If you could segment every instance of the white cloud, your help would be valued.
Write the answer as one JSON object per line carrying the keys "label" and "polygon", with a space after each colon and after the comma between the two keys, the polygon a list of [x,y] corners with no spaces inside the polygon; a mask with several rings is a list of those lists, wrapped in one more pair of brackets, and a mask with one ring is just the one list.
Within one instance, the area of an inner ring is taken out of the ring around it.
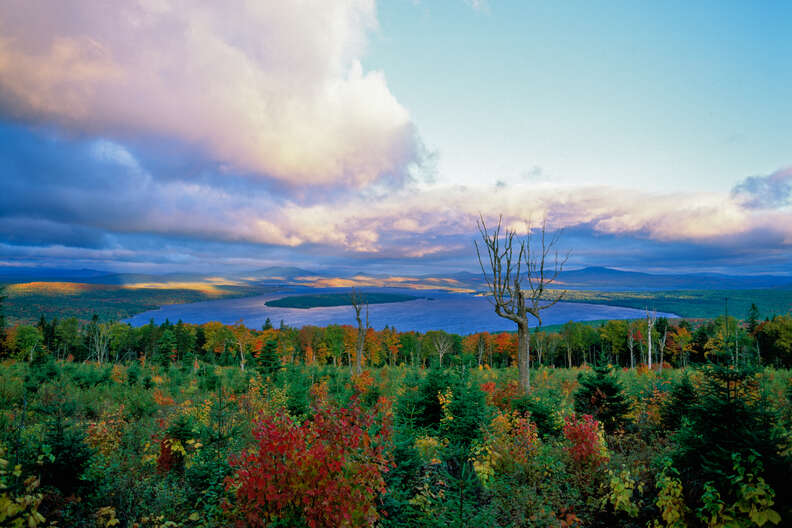
{"label": "white cloud", "polygon": [[0,4],[0,101],[7,112],[26,119],[55,121],[72,130],[119,138],[146,133],[175,139],[203,148],[211,157],[230,166],[294,184],[366,185],[382,177],[401,178],[417,154],[417,140],[408,114],[391,93],[382,72],[362,70],[360,60],[368,32],[377,27],[374,0],[314,0],[295,2],[156,0],[86,2],[69,0],[53,3],[40,0],[10,0]]}

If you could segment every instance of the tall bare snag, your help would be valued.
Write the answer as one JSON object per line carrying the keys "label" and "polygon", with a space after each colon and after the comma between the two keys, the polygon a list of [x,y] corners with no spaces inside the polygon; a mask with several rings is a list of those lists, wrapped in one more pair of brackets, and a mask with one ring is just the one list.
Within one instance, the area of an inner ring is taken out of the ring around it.
{"label": "tall bare snag", "polygon": [[477,223],[481,239],[475,242],[476,251],[490,298],[497,315],[515,322],[518,330],[518,364],[520,385],[526,392],[530,390],[530,353],[529,314],[541,327],[542,321],[541,313],[562,299],[566,292],[548,288],[556,281],[568,258],[568,254],[560,256],[558,252],[559,233],[547,234],[546,223],[541,224],[536,237],[530,224],[526,222],[525,236],[519,237],[516,229],[504,229],[502,215],[493,231],[488,228],[482,214]]}

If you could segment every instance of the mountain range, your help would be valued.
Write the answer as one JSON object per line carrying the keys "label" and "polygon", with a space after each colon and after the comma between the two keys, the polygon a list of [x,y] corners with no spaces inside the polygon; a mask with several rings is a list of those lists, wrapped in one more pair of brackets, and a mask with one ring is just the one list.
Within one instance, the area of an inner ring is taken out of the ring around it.
{"label": "mountain range", "polygon": [[[69,282],[122,285],[147,283],[158,284],[199,283],[203,282],[248,285],[298,284],[306,286],[332,286],[336,284],[347,286],[391,286],[428,288],[434,286],[477,291],[483,290],[484,286],[481,274],[464,271],[450,274],[406,276],[364,272],[350,273],[308,270],[296,267],[271,267],[242,272],[205,274],[199,273],[171,273],[161,274],[117,273],[88,269],[70,269],[0,266],[0,283],[47,282]],[[605,267],[588,267],[580,269],[563,271],[554,287],[575,290],[621,291],[758,289],[777,288],[792,288],[792,276],[774,275],[734,275],[713,273],[675,274],[657,274],[621,270]]]}

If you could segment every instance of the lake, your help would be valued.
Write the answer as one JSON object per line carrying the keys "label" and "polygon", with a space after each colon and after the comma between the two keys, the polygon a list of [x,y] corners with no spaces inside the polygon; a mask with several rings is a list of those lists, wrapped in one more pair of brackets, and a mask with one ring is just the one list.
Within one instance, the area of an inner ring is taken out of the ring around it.
{"label": "lake", "polygon": [[[152,320],[158,324],[166,320],[197,324],[216,321],[226,324],[233,324],[241,320],[248,328],[261,328],[268,317],[276,328],[281,322],[294,328],[308,325],[325,326],[333,324],[356,325],[352,306],[323,307],[306,309],[284,308],[265,306],[267,301],[295,294],[339,292],[344,290],[288,288],[276,293],[244,298],[225,299],[167,306],[139,314],[125,320],[134,326],[141,326]],[[487,297],[437,291],[423,291],[392,289],[382,290],[369,289],[365,291],[385,291],[426,297],[410,301],[369,305],[369,325],[378,330],[387,325],[401,331],[416,331],[443,330],[461,335],[484,331],[494,332],[515,330],[515,324],[496,315]],[[643,310],[607,305],[561,302],[543,312],[543,325],[563,324],[569,321],[585,321],[607,319],[634,319],[646,317]],[[657,316],[678,317],[674,314],[658,312]]]}

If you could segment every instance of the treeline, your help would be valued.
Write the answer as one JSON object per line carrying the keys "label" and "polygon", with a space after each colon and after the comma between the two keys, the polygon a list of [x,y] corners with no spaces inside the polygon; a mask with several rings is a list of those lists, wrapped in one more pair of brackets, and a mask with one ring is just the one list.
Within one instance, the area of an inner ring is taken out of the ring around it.
{"label": "treeline", "polygon": [[[261,329],[250,329],[241,322],[231,325],[212,322],[200,325],[165,322],[159,325],[152,323],[136,328],[122,322],[100,322],[97,317],[85,324],[74,318],[46,320],[43,315],[37,325],[18,325],[0,329],[0,358],[34,359],[39,356],[51,356],[57,359],[124,361],[141,358],[164,365],[174,361],[205,361],[222,365],[294,364],[347,366],[353,363],[358,329],[349,325],[307,326],[297,329],[282,325],[275,327],[268,321]],[[792,316],[784,315],[760,321],[753,310],[744,321],[724,316],[708,321],[671,320],[664,318],[637,320],[612,320],[595,325],[569,322],[552,331],[536,329],[531,333],[531,364],[537,366],[572,367],[591,364],[601,355],[611,364],[626,367],[645,365],[680,367],[708,362],[761,364],[783,367],[792,366]],[[517,334],[508,332],[494,333],[483,332],[462,336],[441,331],[405,332],[387,326],[381,330],[366,328],[363,365],[373,367],[402,365],[425,366],[433,364],[502,367],[514,364],[517,352]]]}

